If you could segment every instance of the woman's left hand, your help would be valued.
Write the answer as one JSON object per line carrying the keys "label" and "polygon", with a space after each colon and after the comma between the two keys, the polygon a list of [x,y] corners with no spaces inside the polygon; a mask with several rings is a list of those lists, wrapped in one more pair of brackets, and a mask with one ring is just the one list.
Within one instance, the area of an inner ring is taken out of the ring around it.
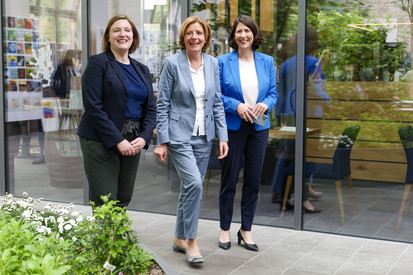
{"label": "woman's left hand", "polygon": [[228,144],[229,143],[225,141],[221,141],[219,142],[220,156],[219,154],[218,159],[222,159],[226,157],[228,153],[229,149]]}
{"label": "woman's left hand", "polygon": [[261,103],[256,104],[253,108],[252,110],[254,114],[257,118],[261,117],[268,109],[268,106],[264,103],[261,102]]}
{"label": "woman's left hand", "polygon": [[137,138],[132,141],[131,140],[131,145],[132,145],[135,151],[135,155],[136,154],[140,153],[142,149],[143,149],[146,144],[146,142],[143,138],[139,137]]}

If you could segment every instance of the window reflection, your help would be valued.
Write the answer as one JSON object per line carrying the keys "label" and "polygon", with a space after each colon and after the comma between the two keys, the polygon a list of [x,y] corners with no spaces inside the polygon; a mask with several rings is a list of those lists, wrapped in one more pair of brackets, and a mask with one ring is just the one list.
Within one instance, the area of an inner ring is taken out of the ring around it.
{"label": "window reflection", "polygon": [[[73,161],[80,156],[77,149],[77,141],[75,133],[82,108],[79,104],[81,65],[79,55],[81,50],[80,21],[80,1],[52,1],[23,1],[20,5],[11,5],[9,1],[5,3],[7,14],[4,14],[5,26],[7,49],[5,53],[5,90],[6,116],[8,192],[19,194],[26,192],[35,197],[43,197],[47,199],[82,202],[82,170],[81,161]],[[72,65],[73,70],[66,70],[59,74],[60,64],[64,62]],[[65,96],[60,95],[57,83],[64,84]],[[68,52],[75,52],[69,59],[64,53]],[[55,190],[54,194],[49,192]]]}

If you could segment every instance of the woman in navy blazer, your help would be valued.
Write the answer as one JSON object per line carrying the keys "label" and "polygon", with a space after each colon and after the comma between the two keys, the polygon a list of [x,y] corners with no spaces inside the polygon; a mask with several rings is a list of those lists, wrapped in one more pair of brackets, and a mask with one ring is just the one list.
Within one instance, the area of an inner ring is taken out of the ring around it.
{"label": "woman in navy blazer", "polygon": [[102,205],[101,196],[110,194],[110,199],[119,201],[117,205],[125,208],[131,201],[140,157],[141,150],[148,148],[155,124],[156,111],[150,74],[146,66],[129,57],[139,46],[139,34],[133,22],[126,15],[118,15],[110,19],[106,27],[102,41],[102,48],[104,52],[90,57],[82,78],[82,96],[85,110],[78,129],[85,170],[89,185],[89,198],[97,205]]}
{"label": "woman in navy blazer", "polygon": [[229,39],[229,44],[235,51],[225,55],[218,57],[220,73],[222,95],[226,117],[230,150],[227,157],[223,161],[223,166],[221,178],[221,186],[219,198],[220,224],[221,231],[219,239],[219,248],[229,249],[231,245],[229,231],[232,218],[234,198],[240,169],[244,159],[244,180],[241,203],[241,227],[237,235],[239,244],[243,241],[247,250],[259,251],[252,238],[251,229],[255,211],[261,179],[260,179],[269,132],[270,123],[268,119],[263,127],[254,123],[253,119],[261,118],[264,114],[269,116],[269,112],[276,104],[278,97],[276,89],[276,76],[274,62],[272,57],[256,51],[263,39],[259,31],[257,23],[249,16],[241,15],[234,22]]}
{"label": "woman in navy blazer", "polygon": [[224,110],[221,98],[218,63],[215,58],[205,53],[210,44],[212,36],[210,26],[200,17],[191,16],[184,20],[179,30],[179,45],[182,51],[165,59],[162,68],[157,103],[157,131],[158,145],[154,152],[163,163],[168,153],[173,162],[181,181],[181,185],[177,209],[177,217],[173,247],[174,251],[186,253],[187,261],[191,264],[199,264],[203,262],[203,258],[199,250],[196,237],[200,207],[202,196],[202,185],[206,172],[212,146],[212,140],[218,135],[220,152],[219,159],[225,158],[228,151],[228,141]]}

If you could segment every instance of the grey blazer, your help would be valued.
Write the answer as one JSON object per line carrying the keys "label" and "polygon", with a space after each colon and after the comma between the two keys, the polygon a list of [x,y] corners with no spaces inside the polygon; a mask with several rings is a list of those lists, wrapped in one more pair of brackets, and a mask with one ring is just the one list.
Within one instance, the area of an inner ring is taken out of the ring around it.
{"label": "grey blazer", "polygon": [[[188,142],[191,138],[195,124],[196,108],[195,91],[185,50],[167,58],[163,62],[157,98],[157,115],[156,119],[157,129],[157,138],[158,144],[166,143],[177,144]],[[215,138],[216,133],[219,141],[228,141],[228,137],[224,110],[221,95],[219,72],[218,63],[217,59],[207,54],[203,53],[205,81],[205,104],[206,138],[208,142]]]}

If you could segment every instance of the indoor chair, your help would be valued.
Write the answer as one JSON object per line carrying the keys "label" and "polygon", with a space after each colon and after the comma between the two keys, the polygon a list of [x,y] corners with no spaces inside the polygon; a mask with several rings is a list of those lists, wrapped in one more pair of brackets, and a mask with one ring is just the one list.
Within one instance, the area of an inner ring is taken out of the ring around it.
{"label": "indoor chair", "polygon": [[[353,126],[346,128],[342,133],[335,151],[332,164],[314,163],[307,162],[305,166],[312,166],[321,167],[323,171],[328,173],[326,178],[333,178],[335,182],[341,217],[343,226],[345,223],[344,209],[342,191],[342,186],[341,181],[346,178],[348,186],[352,203],[353,216],[355,214],[355,210],[353,194],[351,174],[350,158],[351,150],[360,130],[360,125],[357,124]],[[293,177],[293,173],[292,175],[288,175],[287,182],[282,204],[281,217],[283,217],[291,186]]]}

